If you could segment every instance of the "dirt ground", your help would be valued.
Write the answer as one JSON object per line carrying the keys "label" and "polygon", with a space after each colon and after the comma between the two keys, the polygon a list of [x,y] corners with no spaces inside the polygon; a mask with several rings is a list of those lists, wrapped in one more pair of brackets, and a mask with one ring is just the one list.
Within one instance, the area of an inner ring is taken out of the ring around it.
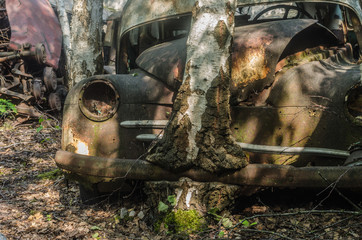
{"label": "dirt ground", "polygon": [[146,201],[146,196],[139,190],[112,203],[106,201],[96,206],[86,206],[81,203],[77,184],[66,180],[63,174],[57,170],[54,160],[56,150],[60,148],[60,123],[54,119],[45,119],[42,123],[36,122],[14,126],[8,121],[0,121],[0,239],[140,239],[270,239],[362,239],[362,211],[357,209],[362,207],[361,193],[343,191],[343,197],[328,189],[324,191],[266,189],[258,194],[250,197],[241,197],[235,204],[235,209],[231,210],[231,215],[224,215],[220,217],[209,216],[207,228],[201,231],[184,235],[176,235],[161,227],[157,233],[154,228],[156,219]]}

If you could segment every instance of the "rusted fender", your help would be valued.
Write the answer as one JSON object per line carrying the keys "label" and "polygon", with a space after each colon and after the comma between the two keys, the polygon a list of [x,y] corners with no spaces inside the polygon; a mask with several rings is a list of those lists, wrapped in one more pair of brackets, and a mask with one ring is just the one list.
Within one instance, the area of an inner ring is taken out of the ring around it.
{"label": "rusted fender", "polygon": [[186,57],[186,43],[187,37],[179,39],[169,42],[168,42],[157,45],[146,50],[137,58],[136,62],[139,67],[149,73],[155,76],[164,82],[173,89],[177,90],[181,84],[185,67]]}
{"label": "rusted fender", "polygon": [[[311,35],[316,33],[325,32],[324,39],[328,39],[332,42],[336,40],[335,36],[328,31],[323,26],[316,24],[316,20],[310,19],[291,19],[289,20],[268,22],[237,27],[235,29],[232,57],[232,79],[230,88],[233,102],[238,102],[246,100],[251,93],[257,93],[261,91],[266,87],[271,85],[275,78],[276,66],[282,55],[286,50],[287,46],[296,35],[306,29],[310,30]],[[314,47],[312,42],[306,39],[293,48],[297,48],[306,43],[305,47]],[[313,38],[315,36],[306,36],[305,38]],[[318,44],[316,39],[314,44]]]}
{"label": "rusted fender", "polygon": [[14,50],[19,50],[24,43],[29,43],[35,46],[36,44],[41,43],[45,46],[47,58],[45,63],[57,69],[59,60],[60,59],[62,39],[62,33],[59,22],[50,4],[47,0],[28,0],[24,1],[14,0],[6,0],[6,8],[10,24],[11,30],[10,48]]}
{"label": "rusted fender", "polygon": [[261,164],[251,164],[237,171],[223,175],[218,176],[202,170],[196,170],[192,169],[184,172],[178,173],[171,172],[143,160],[127,159],[114,159],[91,156],[81,155],[59,150],[56,154],[55,160],[58,167],[76,174],[88,176],[94,176],[102,178],[114,178],[135,179],[153,181],[167,180],[168,181],[177,181],[182,177],[187,177],[195,181],[204,182],[220,182],[228,184],[247,186],[286,187],[309,187],[313,188],[322,187],[326,187],[333,182],[337,182],[337,187],[344,188],[362,188],[362,166],[348,167],[332,166],[334,167],[304,167],[298,168],[285,165]]}

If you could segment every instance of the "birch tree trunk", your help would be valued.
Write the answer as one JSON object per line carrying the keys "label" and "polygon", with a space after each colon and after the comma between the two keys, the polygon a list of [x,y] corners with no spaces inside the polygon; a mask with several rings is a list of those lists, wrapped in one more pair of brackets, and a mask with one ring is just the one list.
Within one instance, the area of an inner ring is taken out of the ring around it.
{"label": "birch tree trunk", "polygon": [[247,160],[241,148],[235,144],[230,132],[230,108],[229,104],[230,92],[229,88],[231,72],[231,57],[232,39],[234,28],[234,14],[236,6],[236,0],[199,0],[194,4],[191,29],[187,43],[187,54],[186,67],[182,85],[175,100],[173,116],[158,147],[154,148],[149,156],[148,160],[174,170],[198,167],[211,172],[217,172],[241,168],[247,164]]}
{"label": "birch tree trunk", "polygon": [[[70,28],[68,16],[65,7],[64,0],[57,0],[57,6],[58,18],[61,26],[63,42],[63,48],[65,60],[65,72],[68,76],[65,77],[68,81],[69,77],[68,70],[71,62],[71,53],[70,34]],[[68,89],[69,89],[73,86],[68,84]],[[69,83],[69,81],[66,82]]]}
{"label": "birch tree trunk", "polygon": [[58,10],[64,36],[63,42],[66,53],[68,81],[68,87],[70,88],[75,84],[85,78],[93,75],[102,73],[103,66],[102,49],[102,34],[103,22],[102,18],[103,8],[103,0],[73,0],[72,18],[70,28],[65,13],[63,0],[58,0]]}

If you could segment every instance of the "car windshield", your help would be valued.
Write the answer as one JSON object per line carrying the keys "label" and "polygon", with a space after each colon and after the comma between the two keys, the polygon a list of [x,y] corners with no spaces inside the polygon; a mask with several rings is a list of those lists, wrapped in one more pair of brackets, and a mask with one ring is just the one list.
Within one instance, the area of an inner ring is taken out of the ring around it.
{"label": "car windshield", "polygon": [[251,6],[241,7],[237,9],[236,19],[240,18],[246,20],[245,23],[249,22],[251,23],[258,20],[262,20],[266,21],[268,20],[297,18],[300,14],[297,7],[296,3],[289,3],[285,4],[275,4],[263,5]]}

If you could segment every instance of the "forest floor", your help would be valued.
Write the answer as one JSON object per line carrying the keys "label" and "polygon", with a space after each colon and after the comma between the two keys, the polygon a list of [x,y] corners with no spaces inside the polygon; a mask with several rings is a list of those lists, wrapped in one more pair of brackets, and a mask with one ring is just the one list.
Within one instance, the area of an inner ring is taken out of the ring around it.
{"label": "forest floor", "polygon": [[156,221],[141,189],[112,203],[105,201],[97,205],[89,206],[81,203],[77,184],[66,180],[62,172],[58,170],[54,162],[55,153],[60,147],[61,130],[59,128],[60,123],[54,119],[13,126],[11,121],[0,122],[0,239],[140,239],[279,239],[362,239],[362,211],[357,209],[362,207],[361,193],[343,191],[343,198],[330,189],[314,191],[297,189],[293,190],[266,189],[257,194],[250,197],[240,197],[230,215],[224,216],[211,215],[208,219],[208,226],[204,229],[193,233],[174,235],[161,224],[157,232],[154,228]]}

